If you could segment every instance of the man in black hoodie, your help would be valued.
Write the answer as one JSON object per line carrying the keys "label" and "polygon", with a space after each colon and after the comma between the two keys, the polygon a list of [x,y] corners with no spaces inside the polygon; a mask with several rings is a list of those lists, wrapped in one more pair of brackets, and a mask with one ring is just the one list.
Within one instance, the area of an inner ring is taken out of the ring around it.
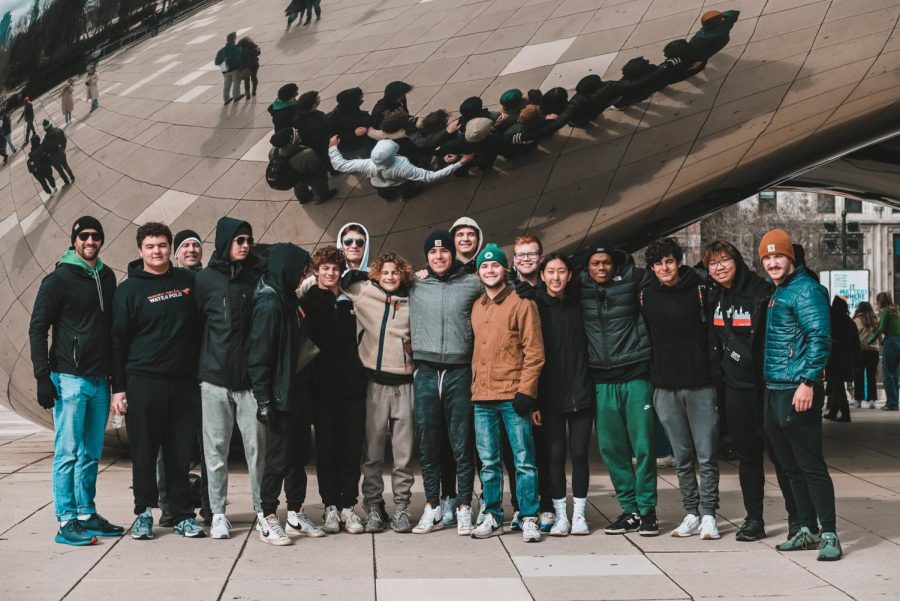
{"label": "man in black hoodie", "polygon": [[75,176],[68,164],[66,156],[66,151],[67,139],[64,132],[60,128],[54,127],[50,121],[45,119],[42,124],[45,134],[43,143],[44,151],[47,155],[53,168],[54,168],[64,182],[64,186],[68,186],[75,181]]}
{"label": "man in black hoodie", "polygon": [[[102,454],[105,430],[109,409],[109,377],[112,372],[110,345],[111,314],[116,281],[113,271],[100,260],[99,253],[104,241],[103,227],[97,219],[86,215],[74,222],[71,231],[71,247],[62,255],[53,272],[44,278],[34,301],[29,332],[32,363],[37,384],[37,401],[44,410],[52,410],[56,431],[52,477],[55,511],[60,527],[55,539],[57,543],[81,546],[96,543],[96,536],[121,536],[125,529],[113,525],[97,514],[94,499],[99,460]],[[52,343],[48,348],[48,334],[52,329]]]}
{"label": "man in black hoodie", "polygon": [[150,222],[138,227],[136,238],[141,257],[128,264],[128,277],[116,290],[113,305],[112,344],[113,374],[112,410],[117,415],[125,415],[131,453],[135,519],[132,526],[132,539],[141,540],[153,539],[151,507],[157,502],[156,459],[161,446],[163,451],[168,500],[177,533],[187,537],[204,537],[206,532],[195,522],[188,478],[197,409],[200,402],[197,380],[197,359],[199,348],[198,314],[194,300],[194,273],[188,270],[173,267],[170,261],[172,234],[167,225]]}
{"label": "man in black hoodie", "polygon": [[202,324],[199,372],[203,421],[203,445],[209,483],[210,506],[213,513],[210,534],[213,539],[230,538],[230,525],[225,514],[228,480],[228,458],[232,433],[236,422],[241,434],[250,477],[250,489],[255,513],[262,514],[259,487],[264,465],[265,431],[256,419],[257,404],[251,393],[251,384],[247,369],[250,342],[251,298],[264,268],[262,260],[252,252],[253,236],[250,223],[222,216],[216,226],[215,250],[206,268],[196,274],[194,297]]}
{"label": "man in black hoodie", "polygon": [[382,119],[385,112],[395,110],[401,110],[406,113],[409,113],[406,96],[414,87],[402,81],[389,82],[385,88],[384,95],[374,106],[372,112],[372,128],[380,129],[382,123]]}
{"label": "man in black hoodie", "polygon": [[331,128],[332,133],[340,137],[338,148],[343,156],[348,159],[363,158],[368,158],[376,142],[366,135],[372,124],[372,118],[370,114],[360,108],[363,102],[363,90],[357,87],[341,91],[337,96],[337,106],[327,115]]}
{"label": "man in black hoodie", "polygon": [[[674,237],[651,242],[646,251],[646,263],[657,278],[641,292],[641,304],[653,344],[651,380],[655,388],[653,403],[671,442],[686,515],[680,525],[672,532],[672,536],[683,537],[700,534],[701,539],[716,539],[720,537],[716,523],[719,473],[716,453],[718,440],[718,418],[713,375],[708,344],[708,328],[705,310],[706,285],[692,268],[682,265],[683,252]],[[700,485],[699,494],[694,468],[695,455],[700,467]]]}
{"label": "man in black hoodie", "polygon": [[299,131],[303,145],[307,146],[313,150],[322,162],[330,168],[331,164],[328,153],[329,142],[331,137],[331,126],[325,114],[317,109],[321,100],[318,91],[309,91],[300,95],[297,104],[297,112],[292,125]]}
{"label": "man in black hoodie", "polygon": [[297,98],[299,90],[298,86],[292,82],[279,87],[276,100],[266,109],[272,118],[273,130],[277,132],[285,128],[290,127],[297,113]]}

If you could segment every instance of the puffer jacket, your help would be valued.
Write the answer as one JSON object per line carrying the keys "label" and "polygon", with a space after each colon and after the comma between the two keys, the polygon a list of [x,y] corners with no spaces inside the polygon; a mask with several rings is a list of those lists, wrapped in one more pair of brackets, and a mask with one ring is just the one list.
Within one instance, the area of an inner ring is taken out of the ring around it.
{"label": "puffer jacket", "polygon": [[397,154],[399,149],[398,144],[391,140],[381,140],[375,146],[369,159],[358,159],[348,160],[343,157],[337,147],[329,147],[329,157],[332,165],[335,170],[346,173],[360,173],[370,178],[371,184],[375,187],[382,188],[398,186],[408,181],[418,181],[429,183],[442,179],[450,175],[463,166],[459,163],[453,163],[437,171],[431,171],[414,166],[407,158]]}
{"label": "puffer jacket", "polygon": [[767,387],[771,389],[791,389],[797,386],[805,379],[821,384],[831,348],[830,310],[827,290],[810,276],[804,266],[798,266],[795,271],[776,287],[769,302],[765,334],[764,375]]}

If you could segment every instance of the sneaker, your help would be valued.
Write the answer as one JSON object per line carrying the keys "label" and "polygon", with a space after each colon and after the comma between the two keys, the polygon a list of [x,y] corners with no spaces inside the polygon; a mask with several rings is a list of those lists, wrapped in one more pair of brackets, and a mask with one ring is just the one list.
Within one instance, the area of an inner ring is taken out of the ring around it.
{"label": "sneaker", "polygon": [[671,532],[671,536],[676,537],[689,537],[698,534],[700,530],[700,523],[701,521],[699,516],[692,514],[687,514],[679,526]]}
{"label": "sneaker", "polygon": [[78,520],[86,533],[92,536],[105,537],[117,537],[124,535],[124,528],[118,525],[114,525],[98,514],[94,512],[88,520]]}
{"label": "sneaker", "polygon": [[285,527],[285,532],[290,536],[302,536],[314,538],[324,537],[325,533],[322,529],[318,528],[305,513],[301,512],[288,511]]}
{"label": "sneaker", "polygon": [[783,551],[791,551],[810,550],[817,547],[820,543],[820,537],[809,530],[806,526],[800,528],[798,532],[786,542],[776,545],[776,550]]}
{"label": "sneaker", "polygon": [[655,510],[652,510],[646,514],[640,516],[640,526],[638,531],[638,535],[647,537],[659,535],[659,529],[658,522]]}
{"label": "sneaker", "polygon": [[441,502],[440,507],[444,526],[451,526],[456,525],[457,521],[456,512],[458,505],[457,497],[445,497]]}
{"label": "sneaker", "polygon": [[556,521],[556,514],[553,512],[541,512],[539,516],[539,527],[542,532],[549,532],[554,525]]}
{"label": "sneaker", "polygon": [[521,531],[522,527],[518,511],[515,511],[511,520],[510,525],[510,530],[515,531]]}
{"label": "sneaker", "polygon": [[409,533],[413,530],[410,520],[410,516],[407,508],[403,507],[401,508],[396,508],[394,516],[390,524],[392,530],[397,533]]}
{"label": "sneaker", "polygon": [[766,533],[764,529],[764,522],[757,520],[751,520],[749,519],[744,521],[744,522],[736,534],[736,540],[743,542],[751,542],[766,538]]}
{"label": "sneaker", "polygon": [[471,512],[471,507],[465,506],[456,509],[455,521],[457,525],[457,531],[458,535],[465,536],[471,535],[473,528]]}
{"label": "sneaker", "polygon": [[386,526],[386,515],[382,506],[374,506],[369,508],[364,526],[364,531],[367,533],[376,533],[383,532]]}
{"label": "sneaker", "polygon": [[542,538],[542,534],[538,522],[538,518],[532,517],[527,517],[522,520],[522,533],[524,542],[540,542]]}
{"label": "sneaker", "polygon": [[836,533],[830,532],[824,532],[821,536],[817,558],[818,561],[836,561],[842,559],[842,551],[840,543]]}
{"label": "sneaker", "polygon": [[214,539],[226,539],[230,538],[230,533],[231,525],[227,518],[224,514],[215,514],[212,520],[212,524],[210,530],[210,537]]}
{"label": "sneaker", "polygon": [[483,522],[485,518],[485,505],[482,497],[480,495],[477,499],[478,506],[478,510],[475,522],[476,526],[480,526]]}
{"label": "sneaker", "polygon": [[657,458],[656,461],[657,468],[671,468],[676,466],[676,460],[672,454],[666,456]]}
{"label": "sneaker", "polygon": [[340,512],[340,521],[345,531],[350,534],[359,534],[364,532],[364,527],[359,517],[355,512],[353,507],[345,508]]}
{"label": "sneaker", "polygon": [[874,409],[876,408],[876,404],[874,400],[872,400],[868,402],[868,408],[870,409]]}
{"label": "sneaker", "polygon": [[881,408],[882,411],[898,411],[898,407],[896,406],[890,406],[886,405]]}
{"label": "sneaker", "polygon": [[637,531],[640,526],[640,517],[638,514],[630,513],[623,513],[614,521],[607,526],[604,531],[608,535],[612,535],[623,534]]}
{"label": "sneaker", "polygon": [[96,536],[88,533],[83,527],[81,522],[77,519],[73,519],[68,521],[65,525],[60,527],[55,537],[55,542],[73,546],[86,546],[95,544],[98,540]]}
{"label": "sneaker", "polygon": [[471,533],[471,537],[481,539],[502,535],[502,525],[497,524],[492,514],[485,512],[482,522]]}
{"label": "sneaker", "polygon": [[136,517],[131,528],[131,535],[134,540],[149,540],[154,537],[152,529],[153,525],[153,520],[152,516],[141,514]]}
{"label": "sneaker", "polygon": [[171,513],[168,508],[166,508],[161,510],[161,514],[159,524],[162,527],[174,527],[175,524],[173,515]]}
{"label": "sneaker", "polygon": [[425,534],[443,528],[443,522],[440,507],[434,508],[427,502],[421,517],[418,523],[411,531],[416,534]]}
{"label": "sneaker", "polygon": [[564,515],[560,515],[555,521],[549,532],[549,536],[555,536],[564,537],[569,535],[571,526],[568,518]]}
{"label": "sneaker", "polygon": [[573,514],[571,525],[570,534],[575,535],[590,535],[590,529],[589,524],[583,514]]}
{"label": "sneaker", "polygon": [[263,518],[262,514],[258,514],[256,527],[260,540],[265,543],[277,546],[286,546],[291,544],[291,540],[282,528],[276,514],[269,514]]}
{"label": "sneaker", "polygon": [[324,515],[324,532],[331,534],[335,534],[340,532],[340,526],[341,520],[336,506],[332,505],[326,507]]}
{"label": "sneaker", "polygon": [[720,538],[720,534],[717,527],[716,518],[714,515],[704,515],[702,518],[700,528],[700,538],[704,540],[715,540]]}
{"label": "sneaker", "polygon": [[196,521],[194,517],[190,517],[178,522],[174,528],[175,533],[187,538],[202,538],[206,536],[206,532]]}

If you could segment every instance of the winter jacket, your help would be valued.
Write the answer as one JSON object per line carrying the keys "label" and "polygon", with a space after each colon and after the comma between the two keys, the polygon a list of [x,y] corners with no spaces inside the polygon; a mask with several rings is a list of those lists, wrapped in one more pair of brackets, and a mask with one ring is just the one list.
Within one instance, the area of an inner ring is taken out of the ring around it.
{"label": "winter jacket", "polygon": [[329,143],[331,136],[331,126],[324,113],[318,110],[298,111],[292,124],[299,132],[303,144],[314,150],[319,158],[325,165],[329,165]]}
{"label": "winter jacket", "polygon": [[826,379],[834,383],[851,381],[857,369],[860,365],[860,354],[861,350],[856,326],[846,311],[846,303],[843,303],[843,307],[837,309],[832,305],[831,316],[832,348],[826,370]]}
{"label": "winter jacket", "polygon": [[584,128],[593,120],[597,118],[604,110],[610,107],[613,103],[622,97],[616,82],[604,82],[599,75],[591,74],[581,79],[576,87],[576,93],[569,102],[572,110],[569,122],[575,127]]}
{"label": "winter jacket", "polygon": [[170,266],[166,273],[158,275],[144,271],[142,259],[137,259],[128,264],[128,277],[116,290],[113,305],[113,375],[112,392],[123,392],[126,388],[126,375],[135,375],[172,380],[196,380],[200,333],[198,313],[193,299],[195,280],[195,273],[189,270]]}
{"label": "winter jacket", "polygon": [[277,157],[288,157],[288,163],[291,168],[296,174],[298,179],[318,175],[326,175],[327,173],[325,166],[314,151],[302,144],[302,140],[298,137],[293,145],[283,148],[271,148],[268,155],[270,161]]}
{"label": "winter jacket", "polygon": [[297,112],[297,101],[293,99],[286,101],[277,99],[266,109],[272,118],[273,130],[277,132],[285,128],[291,127]]}
{"label": "winter jacket", "polygon": [[341,153],[346,155],[369,154],[376,143],[367,136],[357,136],[355,130],[360,127],[370,128],[372,124],[372,118],[370,114],[360,108],[362,102],[363,92],[359,87],[340,92],[337,96],[337,105],[327,116],[332,133],[339,136],[341,140],[338,147]]}
{"label": "winter jacket", "polygon": [[87,91],[86,97],[88,101],[99,99],[99,76],[96,72],[86,77],[85,84]]}
{"label": "winter jacket", "polygon": [[854,323],[857,331],[858,338],[860,342],[861,351],[870,350],[879,351],[877,340],[873,340],[871,344],[869,341],[873,334],[876,330],[877,326],[871,328],[867,328],[861,317],[858,316],[853,318]]}
{"label": "winter jacket", "polygon": [[448,274],[440,278],[430,272],[424,279],[414,278],[410,284],[410,313],[413,356],[415,360],[442,366],[458,366],[469,365],[471,361],[473,336],[471,321],[472,305],[483,292],[483,286],[478,276],[464,272],[457,262]]}
{"label": "winter jacket", "polygon": [[11,118],[7,115],[2,116],[2,133],[7,137],[11,136],[12,130]]}
{"label": "winter jacket", "polygon": [[579,300],[571,295],[563,299],[549,295],[543,287],[539,287],[536,293],[536,301],[540,318],[545,360],[540,376],[538,397],[539,407],[542,412],[565,413],[592,409],[594,405],[594,387],[590,379],[588,365],[587,339],[583,325]]}
{"label": "winter jacket", "polygon": [[892,311],[888,309],[881,309],[879,316],[879,322],[875,330],[866,342],[871,343],[881,336],[887,337],[900,335],[900,315],[896,311]]}
{"label": "winter jacket", "polygon": [[299,393],[300,389],[297,366],[300,349],[304,339],[301,311],[294,290],[305,270],[309,257],[307,251],[292,244],[280,243],[272,246],[268,259],[268,270],[259,280],[253,297],[251,335],[247,369],[255,399],[262,404],[270,403],[278,410],[287,411]]}
{"label": "winter jacket", "polygon": [[64,132],[59,128],[51,126],[46,130],[42,145],[48,156],[52,158],[65,157],[65,151],[67,144],[67,139]]}
{"label": "winter jacket", "polygon": [[803,379],[821,384],[831,349],[830,313],[827,290],[810,276],[804,266],[797,266],[795,271],[776,286],[768,307],[765,335],[764,378],[769,389],[789,389],[797,387]]}
{"label": "winter jacket", "polygon": [[52,176],[50,156],[47,153],[42,143],[32,147],[29,151],[26,165],[29,172],[38,178],[44,178]]}
{"label": "winter jacket", "polygon": [[226,68],[223,72],[228,73],[240,68],[242,59],[242,48],[233,42],[226,42],[226,45],[219,50],[216,55],[214,61],[215,65],[220,66],[224,63]]}
{"label": "winter jacket", "polygon": [[247,370],[247,363],[250,347],[252,300],[259,279],[263,272],[263,262],[251,251],[243,262],[229,262],[228,255],[232,241],[241,226],[250,226],[247,222],[228,217],[221,217],[217,223],[214,252],[207,266],[196,274],[195,281],[194,299],[201,319],[201,345],[199,359],[198,376],[200,380],[233,391],[249,390],[251,385]]}
{"label": "winter jacket", "polygon": [[33,122],[35,117],[34,108],[33,104],[30,102],[23,104],[23,111],[22,118],[27,122]]}
{"label": "winter jacket", "polygon": [[[30,348],[34,374],[37,379],[46,376],[53,372],[85,376],[110,376],[112,372],[111,351],[111,331],[114,293],[116,289],[116,278],[112,270],[98,259],[96,267],[89,266],[70,248],[61,257],[54,270],[43,279],[34,302],[29,329]],[[48,333],[52,330],[52,344],[48,347]]]}
{"label": "winter jacket", "polygon": [[61,108],[63,114],[71,112],[74,110],[74,86],[67,83],[63,87],[60,94]]}
{"label": "winter jacket", "polygon": [[538,385],[544,360],[544,351],[540,320],[536,304],[531,300],[523,299],[514,293],[512,286],[508,285],[491,300],[485,292],[475,301],[471,311],[471,320],[474,337],[474,350],[472,356],[472,401],[508,401],[514,399],[518,392],[534,399],[538,398]]}
{"label": "winter jacket", "polygon": [[248,40],[242,39],[237,44],[241,52],[241,68],[258,69],[260,65],[259,58],[261,54],[261,51],[258,45]]}
{"label": "winter jacket", "polygon": [[412,86],[402,81],[389,82],[385,88],[383,97],[377,101],[372,110],[372,126],[377,128],[381,127],[383,117],[386,112],[400,109],[408,114],[409,112],[405,96],[408,92],[412,90]]}
{"label": "winter jacket", "polygon": [[690,43],[695,52],[703,59],[708,59],[727,45],[730,40],[730,31],[739,17],[740,11],[734,10],[723,11],[723,18],[721,23],[715,27],[700,30],[691,38]]}
{"label": "winter jacket", "polygon": [[617,93],[622,97],[613,105],[618,108],[623,108],[647,99],[656,92],[664,88],[669,77],[668,70],[676,65],[668,61],[656,66],[643,57],[637,57],[629,61],[623,68],[623,77],[617,83]]}
{"label": "winter jacket", "polygon": [[343,157],[337,147],[329,147],[329,155],[332,166],[338,171],[348,173],[360,173],[370,178],[371,184],[375,187],[383,188],[399,186],[409,180],[430,183],[447,177],[463,166],[459,163],[455,163],[436,171],[430,171],[415,166],[406,158],[397,154],[399,145],[390,140],[382,140],[376,144],[369,159],[356,159],[348,160]]}

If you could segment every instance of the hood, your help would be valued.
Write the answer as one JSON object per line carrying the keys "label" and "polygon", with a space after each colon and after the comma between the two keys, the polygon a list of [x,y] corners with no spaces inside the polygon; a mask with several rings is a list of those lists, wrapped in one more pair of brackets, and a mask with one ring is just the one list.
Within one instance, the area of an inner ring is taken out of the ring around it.
{"label": "hood", "polygon": [[286,101],[280,99],[276,99],[270,106],[268,110],[270,114],[283,109],[290,108],[296,106],[297,102],[293,99]]}
{"label": "hood", "polygon": [[[735,265],[735,277],[731,287],[732,293],[736,293],[742,295],[748,294],[754,285],[752,275],[752,271],[744,259],[741,253],[735,249],[736,253],[734,257]],[[720,287],[711,276],[708,280],[711,286]]]}
{"label": "hood", "polygon": [[96,266],[92,267],[85,262],[72,248],[66,250],[57,263],[71,265],[82,268],[89,277],[97,277],[104,267],[102,260],[98,256]]}
{"label": "hood", "polygon": [[361,88],[357,87],[341,91],[336,97],[337,103],[337,108],[340,112],[349,113],[354,113],[360,110],[360,107],[362,103],[363,93]]}
{"label": "hood", "polygon": [[391,140],[379,140],[376,144],[371,153],[370,157],[374,164],[380,169],[385,169],[392,166],[399,150],[399,145],[395,142]]}
{"label": "hood", "polygon": [[578,83],[576,87],[576,93],[584,95],[590,95],[600,90],[603,84],[603,82],[600,76],[596,74],[591,74],[582,78]]}
{"label": "hood", "polygon": [[309,257],[308,251],[290,243],[277,243],[271,247],[268,258],[268,271],[265,277],[266,283],[274,289],[280,297],[290,303],[296,303],[295,290],[305,271]]}
{"label": "hood", "polygon": [[[365,232],[366,241],[359,271],[369,272],[370,268],[369,264],[370,242],[371,238],[367,229],[365,226],[357,222],[348,222],[341,227],[338,233],[337,242],[336,244],[337,248],[343,250],[343,246],[342,242],[346,229],[350,226],[357,226]],[[349,265],[348,264],[348,269],[344,272],[349,271]]]}
{"label": "hood", "polygon": [[489,115],[489,113],[483,106],[482,98],[473,96],[468,98],[461,103],[459,110],[461,119],[465,121],[478,117],[483,117]]}
{"label": "hood", "polygon": [[393,81],[386,85],[384,92],[384,99],[395,102],[400,100],[400,98],[412,90],[412,86],[402,81]]}
{"label": "hood", "polygon": [[461,217],[454,222],[450,229],[451,235],[455,237],[455,233],[456,229],[463,226],[472,227],[478,232],[479,240],[472,260],[474,261],[475,259],[481,251],[484,244],[484,236],[482,230],[475,220],[468,217]]}
{"label": "hood", "polygon": [[215,247],[213,258],[216,258],[224,262],[228,262],[228,255],[229,247],[239,228],[245,225],[253,230],[248,222],[225,216],[219,219],[216,226]]}
{"label": "hood", "polygon": [[173,266],[170,260],[169,264],[169,268],[167,272],[159,275],[148,272],[143,269],[143,258],[139,258],[132,261],[128,264],[127,271],[129,278],[135,278],[149,280],[157,279],[170,276]]}

